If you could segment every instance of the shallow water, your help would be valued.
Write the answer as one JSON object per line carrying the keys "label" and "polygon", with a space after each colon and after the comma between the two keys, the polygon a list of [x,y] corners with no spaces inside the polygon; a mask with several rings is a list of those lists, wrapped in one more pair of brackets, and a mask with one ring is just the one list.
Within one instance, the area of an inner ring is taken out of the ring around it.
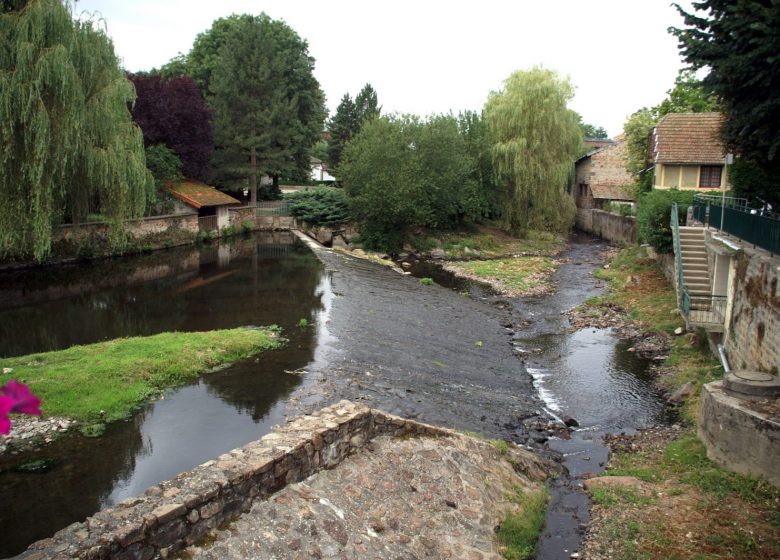
{"label": "shallow water", "polygon": [[[75,267],[18,273],[0,278],[0,300],[6,305],[0,312],[0,354],[11,355],[55,349],[110,338],[174,330],[189,331],[252,325],[280,324],[290,342],[283,348],[232,365],[197,382],[166,393],[163,398],[144,407],[128,421],[111,424],[103,437],[92,439],[70,434],[38,451],[7,456],[0,463],[0,522],[4,535],[0,542],[0,557],[21,552],[27,545],[124,498],[141,494],[146,488],[270,432],[273,425],[284,421],[284,401],[302,382],[302,376],[290,372],[311,364],[322,336],[330,291],[329,279],[320,262],[306,249],[293,243],[293,237],[275,235],[237,239],[230,244],[178,249],[147,256],[98,262]],[[12,470],[21,464],[43,458],[54,458],[54,468],[43,474],[20,473]],[[303,317],[313,326],[300,329],[296,323]]]}
{"label": "shallow water", "polygon": [[[164,400],[152,403],[127,422],[112,425],[102,439],[68,436],[43,450],[0,461],[0,521],[9,537],[0,540],[0,556],[20,552],[27,544],[91,513],[264,434],[289,411],[308,412],[343,397],[419,420],[522,442],[530,441],[521,420],[535,415],[550,419],[571,415],[581,424],[569,440],[551,439],[546,445],[561,453],[571,474],[554,481],[546,533],[539,547],[539,559],[565,558],[579,546],[581,524],[587,523],[588,503],[578,475],[601,470],[608,454],[599,436],[606,431],[627,431],[665,421],[663,401],[649,382],[648,363],[628,351],[628,346],[601,329],[567,333],[564,311],[605,290],[592,274],[604,245],[587,237],[575,237],[556,276],[558,291],[554,296],[507,300],[476,283],[460,280],[432,265],[421,262],[411,270],[420,277],[432,277],[439,285],[423,286],[417,278],[400,275],[387,268],[332,252],[321,254],[324,266],[311,253],[279,235],[198,249],[186,248],[144,256],[0,277],[0,355],[16,355],[109,338],[174,330],[199,330],[246,325],[280,324],[291,342],[285,347],[204,377],[200,382],[167,393]],[[9,470],[20,462],[51,456],[59,462],[46,475],[20,474]],[[300,318],[308,319],[309,329],[296,326]]]}

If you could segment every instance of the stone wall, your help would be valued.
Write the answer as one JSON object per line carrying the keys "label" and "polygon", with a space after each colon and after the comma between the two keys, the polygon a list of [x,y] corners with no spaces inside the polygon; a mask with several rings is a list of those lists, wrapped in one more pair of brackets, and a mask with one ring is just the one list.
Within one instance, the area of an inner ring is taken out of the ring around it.
{"label": "stone wall", "polygon": [[142,560],[167,556],[202,539],[217,526],[249,510],[254,500],[264,498],[288,484],[302,480],[322,469],[332,469],[346,457],[364,446],[375,436],[386,434],[398,437],[415,435],[434,436],[452,435],[452,431],[404,419],[345,401],[308,416],[303,416],[262,438],[179,475],[174,479],[151,487],[140,497],[128,499],[113,507],[99,512],[82,523],[72,524],[49,538],[34,543],[19,557],[28,560],[59,558]]}
{"label": "stone wall", "polygon": [[633,244],[637,244],[637,235],[636,218],[629,216],[623,216],[596,209],[588,209],[578,208],[575,219],[575,225],[578,229],[615,243]]}
{"label": "stone wall", "polygon": [[775,485],[780,486],[780,466],[777,461],[780,456],[780,423],[773,420],[746,407],[744,401],[728,394],[724,389],[722,380],[705,385],[702,389],[699,411],[698,434],[706,446],[708,457],[722,466],[746,475],[762,475]]}
{"label": "stone wall", "polygon": [[[171,229],[176,229],[198,234],[198,216],[196,212],[187,214],[175,214],[142,218],[125,222],[126,231],[133,237],[141,238],[166,232]],[[98,237],[105,236],[108,230],[108,224],[101,222],[91,222],[77,225],[66,224],[55,229],[52,233],[52,242],[76,240],[92,237]]]}
{"label": "stone wall", "polygon": [[250,222],[256,227],[255,219],[256,217],[256,207],[252,206],[241,206],[237,207],[229,207],[230,225],[236,228],[241,228],[243,223]]}
{"label": "stone wall", "polygon": [[299,226],[298,221],[293,216],[258,216],[256,219],[257,228],[261,230],[284,230],[297,229]]}
{"label": "stone wall", "polygon": [[732,369],[742,369],[768,372],[777,374],[780,367],[780,286],[778,280],[780,264],[779,260],[762,251],[744,249],[736,254],[731,320],[725,347]]}

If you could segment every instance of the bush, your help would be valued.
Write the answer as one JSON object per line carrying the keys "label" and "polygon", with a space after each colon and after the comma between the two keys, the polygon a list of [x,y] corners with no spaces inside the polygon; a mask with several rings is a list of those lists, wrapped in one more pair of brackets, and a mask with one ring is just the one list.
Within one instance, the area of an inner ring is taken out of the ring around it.
{"label": "bush", "polygon": [[241,228],[243,233],[249,233],[253,231],[255,226],[254,222],[250,220],[246,220],[241,223]]}
{"label": "bush", "polygon": [[291,214],[295,217],[315,226],[327,226],[344,223],[350,221],[350,214],[346,196],[342,188],[319,187],[314,189],[289,194],[285,197],[289,202]]}
{"label": "bush", "polygon": [[655,190],[641,195],[638,201],[637,214],[638,237],[640,241],[648,243],[661,253],[673,253],[673,240],[670,222],[672,203],[677,201],[680,220],[683,224],[688,207],[692,203],[694,192],[672,189],[670,190]]}

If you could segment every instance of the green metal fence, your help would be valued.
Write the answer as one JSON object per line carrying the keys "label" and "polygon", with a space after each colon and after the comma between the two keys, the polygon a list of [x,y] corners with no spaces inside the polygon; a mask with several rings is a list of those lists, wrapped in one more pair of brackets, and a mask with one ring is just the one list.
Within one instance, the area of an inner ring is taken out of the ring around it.
{"label": "green metal fence", "polygon": [[721,229],[725,232],[746,242],[766,250],[773,254],[780,254],[780,220],[772,216],[767,216],[752,212],[746,205],[726,203],[725,207],[715,197],[702,197],[696,196],[693,202],[693,216],[700,222],[708,225],[713,228]]}

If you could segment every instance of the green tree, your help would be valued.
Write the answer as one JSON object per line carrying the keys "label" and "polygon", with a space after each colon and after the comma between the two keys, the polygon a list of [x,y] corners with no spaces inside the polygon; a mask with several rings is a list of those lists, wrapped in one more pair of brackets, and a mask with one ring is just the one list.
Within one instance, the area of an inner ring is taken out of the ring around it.
{"label": "green tree", "polygon": [[358,127],[355,133],[359,132],[359,127],[366,121],[380,116],[381,112],[381,108],[378,103],[378,94],[368,82],[355,97],[355,110]]}
{"label": "green tree", "polygon": [[493,159],[498,181],[506,188],[501,203],[503,225],[509,231],[520,233],[531,228],[559,231],[566,231],[573,223],[575,210],[572,198],[565,190],[573,172],[573,162],[580,149],[582,136],[575,113],[566,107],[573,94],[573,89],[570,83],[552,71],[537,67],[529,71],[514,72],[505,82],[503,90],[491,93],[485,107],[485,115],[493,145]]}
{"label": "green tree", "polygon": [[346,145],[341,166],[341,177],[350,204],[351,214],[359,226],[363,242],[369,247],[389,251],[397,250],[404,238],[407,229],[414,226],[424,226],[432,228],[450,228],[465,218],[481,218],[482,206],[473,203],[472,196],[478,191],[474,177],[475,162],[469,153],[467,143],[454,116],[433,116],[425,122],[415,117],[380,117],[366,122],[360,132]]}
{"label": "green tree", "polygon": [[648,135],[658,120],[653,109],[642,108],[631,115],[624,125],[624,130],[626,141],[627,170],[632,174],[636,176],[646,169],[648,165],[650,157],[648,151]]}
{"label": "green tree", "polygon": [[[160,68],[159,71],[153,71],[153,73],[158,73],[163,79],[169,79],[185,75],[189,75],[189,60],[188,56],[181,53],[179,53]],[[199,86],[202,95],[205,91]]]}
{"label": "green tree", "polygon": [[341,161],[341,157],[345,146],[359,128],[359,124],[355,104],[349,94],[345,94],[342,98],[333,117],[328,121],[328,128],[330,135],[328,142],[328,161],[333,168],[337,168]]}
{"label": "green tree", "polygon": [[253,16],[247,14],[233,15],[215,20],[209,29],[197,35],[190,51],[186,57],[187,73],[195,80],[205,98],[210,101],[213,72],[220,65],[220,52],[230,34],[236,32],[240,25],[249,23],[253,20]]}
{"label": "green tree", "polygon": [[274,178],[273,188],[262,196],[279,196],[278,180],[280,176],[300,176],[308,174],[310,149],[319,137],[325,115],[324,96],[313,74],[314,60],[309,56],[307,44],[285,23],[263,14],[256,17],[239,17],[226,32],[217,63],[210,76],[216,141],[214,178],[218,185],[230,187],[249,185],[252,203],[256,202],[258,180],[263,174]]}
{"label": "green tree", "polygon": [[589,123],[585,123],[582,119],[581,115],[577,114],[578,124],[582,133],[584,138],[589,139],[605,139],[609,137],[605,128],[594,125]]}
{"label": "green tree", "polygon": [[701,0],[693,4],[694,12],[690,13],[675,5],[684,18],[686,29],[671,28],[670,32],[678,38],[681,51],[686,61],[696,69],[707,68],[708,72],[702,82],[706,90],[718,98],[726,117],[721,136],[726,147],[736,155],[754,163],[770,176],[780,177],[780,54],[780,2],[767,0]]}
{"label": "green tree", "polygon": [[141,215],[153,193],[153,180],[146,166],[141,132],[132,122],[128,106],[135,98],[134,88],[121,69],[110,39],[89,19],[74,20],[67,5],[58,0],[31,0],[21,11],[4,10],[0,17],[0,197],[0,256],[31,255],[37,259],[44,259],[50,251],[52,227],[64,220],[83,221],[89,212],[98,211],[111,220],[109,240],[115,247],[124,243],[123,220]]}
{"label": "green tree", "polygon": [[491,217],[497,213],[497,187],[493,167],[491,146],[486,122],[480,113],[473,111],[464,111],[458,115],[458,126],[460,134],[464,141],[468,156],[473,162],[471,176],[472,180],[464,190],[461,199],[464,214],[469,220],[478,221],[483,218]]}
{"label": "green tree", "polygon": [[670,113],[699,112],[709,112],[719,110],[716,98],[705,90],[700,80],[696,78],[694,72],[690,69],[681,69],[676,77],[673,88],[667,91],[667,96],[653,111],[658,118]]}

